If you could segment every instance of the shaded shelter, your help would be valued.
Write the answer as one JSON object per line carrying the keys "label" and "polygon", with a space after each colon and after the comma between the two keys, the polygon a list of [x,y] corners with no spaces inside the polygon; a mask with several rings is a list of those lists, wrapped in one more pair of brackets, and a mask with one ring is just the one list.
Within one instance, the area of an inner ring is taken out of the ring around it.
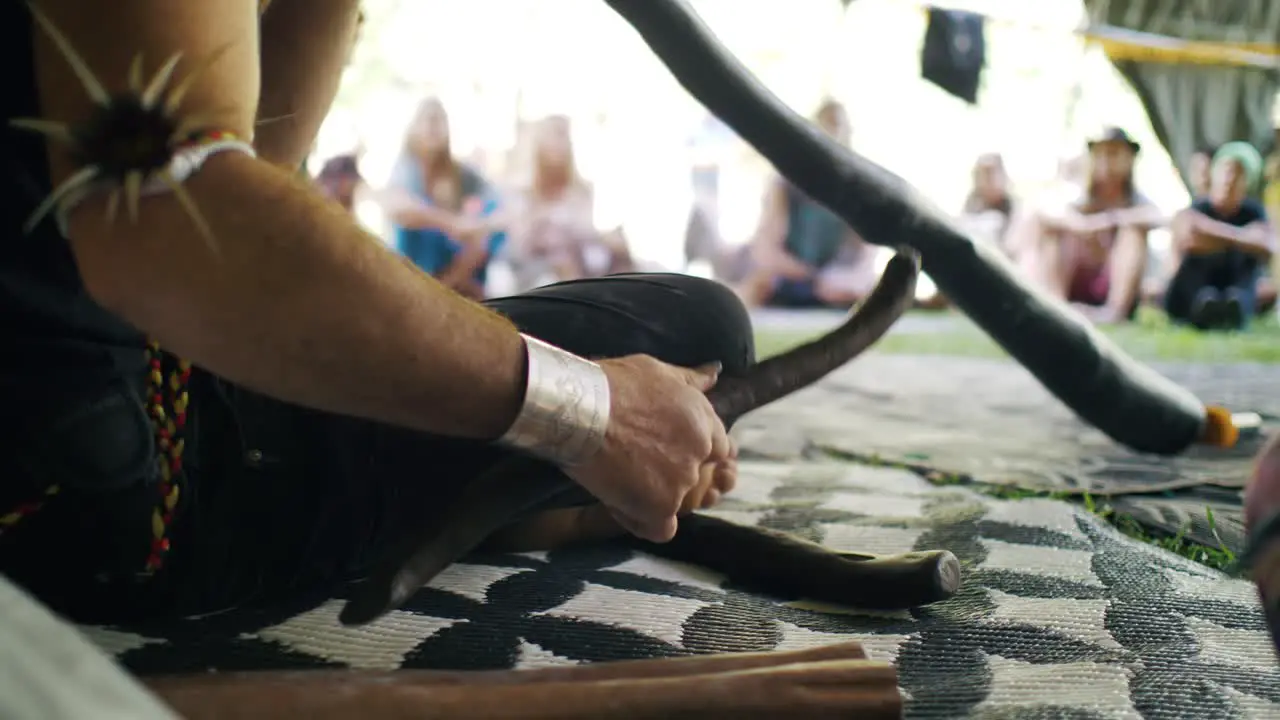
{"label": "shaded shelter", "polygon": [[1186,183],[1189,179],[1189,161],[1196,148],[1236,140],[1246,140],[1266,155],[1274,149],[1273,107],[1280,84],[1280,4],[1267,0],[1083,0],[1091,21],[1085,35],[1100,43],[1112,62],[1135,90],[1150,119],[1155,135],[1176,163]]}

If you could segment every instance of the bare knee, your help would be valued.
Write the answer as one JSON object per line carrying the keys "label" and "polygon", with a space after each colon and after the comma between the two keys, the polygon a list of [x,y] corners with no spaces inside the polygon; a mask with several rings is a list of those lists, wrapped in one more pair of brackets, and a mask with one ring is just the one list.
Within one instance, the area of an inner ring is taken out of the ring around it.
{"label": "bare knee", "polygon": [[711,356],[703,360],[707,362],[714,360],[721,362],[726,370],[732,372],[739,371],[755,362],[754,333],[749,312],[743,298],[732,287],[719,281],[690,275],[671,275],[665,277],[680,293],[689,312],[708,321],[701,328],[702,337],[699,343]]}

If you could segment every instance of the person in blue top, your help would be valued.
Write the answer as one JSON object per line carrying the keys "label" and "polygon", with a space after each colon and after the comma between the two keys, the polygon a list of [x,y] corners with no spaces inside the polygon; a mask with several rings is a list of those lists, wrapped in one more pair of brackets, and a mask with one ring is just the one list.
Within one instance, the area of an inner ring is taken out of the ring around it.
{"label": "person in blue top", "polygon": [[440,99],[430,97],[420,103],[409,126],[403,152],[394,167],[390,185],[385,196],[385,209],[394,228],[396,249],[416,265],[459,293],[474,299],[483,298],[489,260],[506,242],[506,234],[498,213],[500,205],[497,194],[474,169],[458,161],[452,153],[448,117]]}

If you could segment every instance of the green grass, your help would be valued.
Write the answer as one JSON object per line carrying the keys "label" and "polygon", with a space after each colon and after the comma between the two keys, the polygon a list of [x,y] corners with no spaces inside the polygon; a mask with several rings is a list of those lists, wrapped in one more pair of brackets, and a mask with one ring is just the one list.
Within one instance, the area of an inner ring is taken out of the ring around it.
{"label": "green grass", "polygon": [[[1144,307],[1134,323],[1101,329],[1120,347],[1139,359],[1151,361],[1280,363],[1280,326],[1271,315],[1257,322],[1245,333],[1204,333],[1172,325],[1160,312]],[[1007,354],[976,327],[957,317],[956,328],[947,332],[891,334],[876,345],[875,350],[880,353],[991,358],[1007,358]],[[789,331],[782,328],[757,331],[757,353],[759,357],[771,356],[810,339],[817,334],[812,331]]]}
{"label": "green grass", "polygon": [[[861,456],[824,448],[824,453],[838,460],[882,467],[894,467],[911,471],[936,486],[962,486],[987,496],[1002,500],[1015,501],[1036,498],[1052,499],[1076,504],[1128,537],[1163,549],[1209,567],[1238,577],[1243,575],[1236,556],[1220,539],[1216,545],[1206,545],[1187,538],[1189,525],[1172,534],[1154,532],[1144,527],[1134,518],[1113,508],[1105,498],[1089,495],[1052,492],[1040,492],[1012,486],[983,483],[968,476],[948,473],[913,464],[887,460],[874,456]],[[1212,511],[1206,507],[1206,516],[1214,536],[1218,538]]]}

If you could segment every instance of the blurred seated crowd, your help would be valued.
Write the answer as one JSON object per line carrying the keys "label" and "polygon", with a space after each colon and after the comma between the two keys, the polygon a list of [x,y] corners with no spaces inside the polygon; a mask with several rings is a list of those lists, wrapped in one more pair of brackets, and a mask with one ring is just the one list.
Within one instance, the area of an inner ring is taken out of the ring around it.
{"label": "blurred seated crowd", "polygon": [[[1172,321],[1205,330],[1242,330],[1253,317],[1275,304],[1275,284],[1268,278],[1276,235],[1258,195],[1263,183],[1263,158],[1253,146],[1239,141],[1200,150],[1190,160],[1192,201],[1168,218],[1134,183],[1133,164],[1142,147],[1120,128],[1108,128],[1088,142],[1084,176],[1067,196],[1019,212],[1005,239],[1005,247],[1023,272],[1050,293],[1072,304],[1086,317],[1098,323],[1120,323],[1132,319],[1143,300],[1161,306]],[[1172,239],[1167,255],[1157,261],[1152,281],[1144,283],[1152,263],[1149,233],[1158,228],[1167,228]]]}
{"label": "blurred seated crowd", "polygon": [[[1192,201],[1170,217],[1153,203],[1134,182],[1134,162],[1143,148],[1122,129],[1110,126],[1088,140],[1080,156],[1060,167],[1061,191],[1023,203],[1013,196],[1002,156],[982,153],[973,164],[971,190],[955,217],[959,228],[1002,253],[1032,284],[1072,305],[1086,318],[1100,325],[1129,322],[1143,302],[1162,308],[1173,321],[1203,330],[1239,330],[1276,303],[1276,285],[1270,271],[1276,237],[1267,212],[1280,210],[1280,161],[1266,164],[1256,148],[1238,141],[1201,149],[1188,161]],[[436,97],[418,104],[388,183],[372,192],[392,226],[394,246],[408,259],[463,295],[484,298],[490,269],[497,258],[509,268],[518,292],[555,282],[636,270],[627,239],[620,227],[597,227],[592,184],[579,174],[568,117],[546,116],[532,127],[530,169],[526,178],[498,187],[452,151],[447,110]],[[874,285],[885,255],[779,174],[767,179],[756,228],[747,243],[723,244],[694,204],[686,248],[709,259],[716,278],[736,288],[748,307],[847,308],[863,299]],[[356,193],[369,186],[361,176],[357,152],[327,158],[314,180],[326,194],[354,213]],[[841,103],[826,99],[810,119],[836,142],[849,143],[849,120]],[[1150,236],[1157,228],[1169,232],[1169,251],[1155,255]],[[923,308],[945,308],[946,299],[932,290],[916,299]]]}

